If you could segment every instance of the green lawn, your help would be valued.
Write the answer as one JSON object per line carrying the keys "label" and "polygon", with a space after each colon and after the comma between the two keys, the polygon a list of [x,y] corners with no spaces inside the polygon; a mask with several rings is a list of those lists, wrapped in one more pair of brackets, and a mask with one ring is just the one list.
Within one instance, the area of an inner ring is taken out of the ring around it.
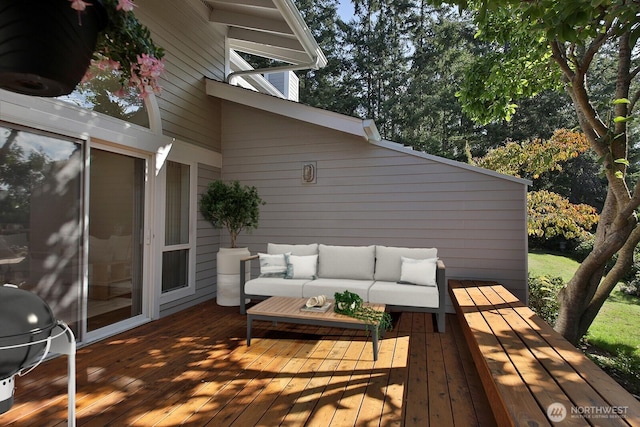
{"label": "green lawn", "polygon": [[528,258],[530,276],[538,276],[561,277],[565,283],[569,281],[580,264],[571,258],[555,255],[542,253],[530,252]]}
{"label": "green lawn", "polygon": [[[589,352],[591,356],[597,363],[620,381],[628,383],[624,387],[636,394],[640,394],[640,331],[637,321],[640,317],[640,298],[630,297],[615,289],[598,314],[587,334],[586,339],[587,343],[597,348],[591,348]],[[539,276],[562,277],[565,283],[571,278],[579,264],[575,261],[566,257],[551,254],[535,253],[529,253],[529,276]]]}

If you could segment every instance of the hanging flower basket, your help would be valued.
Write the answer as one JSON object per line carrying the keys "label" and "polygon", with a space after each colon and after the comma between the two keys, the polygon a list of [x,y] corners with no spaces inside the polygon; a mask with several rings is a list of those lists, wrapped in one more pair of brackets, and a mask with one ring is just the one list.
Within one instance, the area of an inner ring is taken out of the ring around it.
{"label": "hanging flower basket", "polygon": [[107,14],[100,0],[86,0],[90,7],[81,13],[71,8],[68,0],[3,0],[0,5],[0,88],[28,95],[53,97],[71,93],[83,77],[93,56],[99,32],[104,29],[108,21]]}

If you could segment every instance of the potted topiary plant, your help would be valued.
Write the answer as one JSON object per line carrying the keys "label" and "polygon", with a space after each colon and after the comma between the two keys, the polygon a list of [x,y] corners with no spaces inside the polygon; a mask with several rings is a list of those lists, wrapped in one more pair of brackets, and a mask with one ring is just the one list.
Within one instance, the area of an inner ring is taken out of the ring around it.
{"label": "potted topiary plant", "polygon": [[237,248],[237,237],[244,230],[249,231],[258,227],[260,208],[265,203],[259,196],[256,188],[252,186],[243,186],[237,181],[228,182],[214,181],[209,184],[207,189],[200,199],[200,211],[204,219],[208,221],[217,229],[226,228],[230,237],[231,248],[221,247],[217,255],[217,304],[225,306],[235,306],[240,305],[240,260],[251,255],[247,247]]}

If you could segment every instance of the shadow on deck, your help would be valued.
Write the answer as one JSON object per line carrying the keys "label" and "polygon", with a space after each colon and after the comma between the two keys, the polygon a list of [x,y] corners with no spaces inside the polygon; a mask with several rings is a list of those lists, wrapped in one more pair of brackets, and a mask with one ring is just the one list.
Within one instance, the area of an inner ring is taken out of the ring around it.
{"label": "shadow on deck", "polygon": [[[447,333],[435,333],[432,315],[423,313],[394,313],[394,327],[381,341],[379,359],[374,362],[370,343],[365,332],[261,322],[255,321],[251,348],[245,345],[246,321],[237,308],[221,307],[211,301],[79,349],[77,355],[77,426],[125,425],[130,426],[175,425],[300,426],[404,425],[409,426],[496,425],[461,329],[454,315],[447,315]],[[66,357],[60,357],[43,364],[24,377],[16,377],[15,404],[11,410],[0,416],[0,424],[22,426],[67,425]]]}

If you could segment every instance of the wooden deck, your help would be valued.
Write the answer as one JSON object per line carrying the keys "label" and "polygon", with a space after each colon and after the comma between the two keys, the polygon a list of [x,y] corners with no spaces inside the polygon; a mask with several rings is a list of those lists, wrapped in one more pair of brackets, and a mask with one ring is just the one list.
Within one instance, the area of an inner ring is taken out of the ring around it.
{"label": "wooden deck", "polygon": [[[393,426],[491,426],[496,424],[461,330],[454,315],[447,315],[447,334],[435,333],[431,314],[405,313],[394,315],[394,328],[381,340],[379,359],[373,363],[372,348],[365,332],[285,324],[254,322],[252,346],[246,347],[246,319],[234,308],[219,307],[212,301],[77,350],[77,425],[82,426],[150,426],[154,425],[227,426]],[[13,409],[0,416],[0,425],[33,426],[66,425],[67,400],[66,389],[66,356],[45,363],[23,377],[16,377],[17,387]]]}

